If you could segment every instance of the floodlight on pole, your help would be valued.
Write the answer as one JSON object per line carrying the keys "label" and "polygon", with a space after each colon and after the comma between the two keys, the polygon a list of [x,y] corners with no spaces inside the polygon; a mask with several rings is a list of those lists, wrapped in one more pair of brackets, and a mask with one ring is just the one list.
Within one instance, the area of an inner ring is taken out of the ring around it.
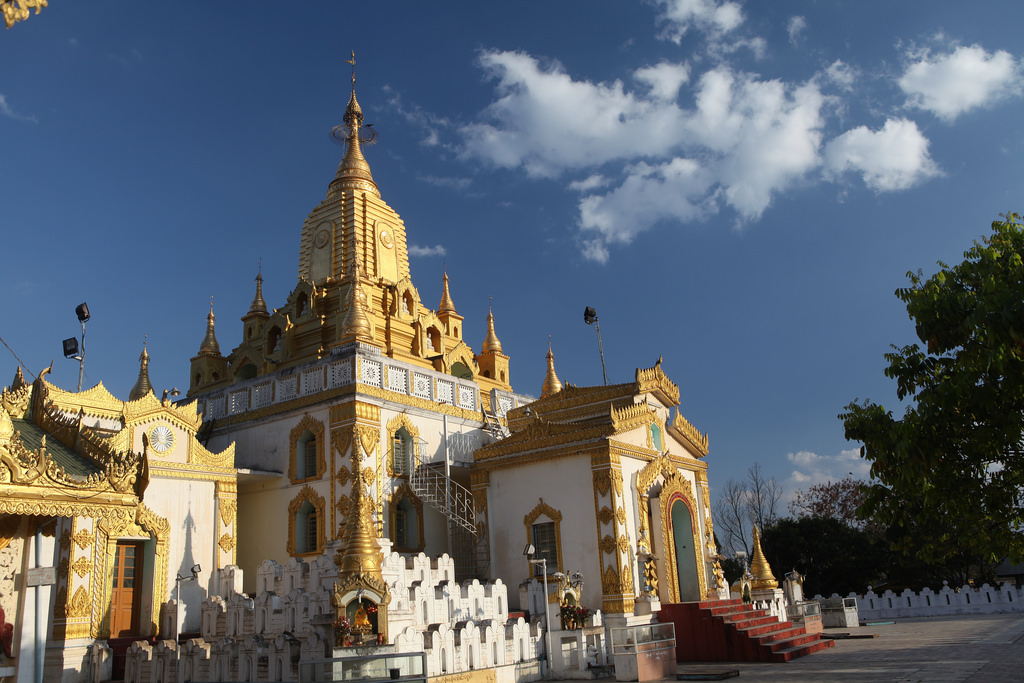
{"label": "floodlight on pole", "polygon": [[604,385],[608,385],[607,375],[600,332],[599,321],[596,311],[593,307],[586,306],[584,313],[584,321],[589,325],[594,325],[597,335],[599,350],[602,366]]}
{"label": "floodlight on pole", "polygon": [[76,316],[80,322],[82,331],[81,336],[81,344],[74,338],[70,338],[63,340],[63,351],[65,358],[78,360],[80,365],[79,372],[78,387],[77,391],[81,392],[84,369],[85,343],[85,324],[91,317],[87,302],[83,302],[75,308]]}

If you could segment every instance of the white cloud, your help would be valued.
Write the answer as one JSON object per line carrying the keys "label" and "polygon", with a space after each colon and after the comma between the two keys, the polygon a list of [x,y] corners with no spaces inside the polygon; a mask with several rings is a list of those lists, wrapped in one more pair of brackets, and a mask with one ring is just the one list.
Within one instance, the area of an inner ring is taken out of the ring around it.
{"label": "white cloud", "polygon": [[385,85],[384,90],[392,94],[387,103],[394,111],[404,118],[407,122],[423,131],[423,137],[419,143],[429,147],[439,146],[441,142],[440,130],[450,127],[450,123],[448,119],[425,112],[419,107],[407,108],[398,93],[392,93],[390,88]]}
{"label": "white cloud", "polygon": [[569,189],[583,193],[607,186],[611,183],[610,179],[600,174],[594,174],[582,180],[578,181],[574,181],[569,184]]}
{"label": "white cloud", "polygon": [[421,177],[424,181],[432,185],[458,190],[463,190],[469,187],[472,181],[468,178],[442,177],[428,175]]}
{"label": "white cloud", "polygon": [[711,34],[719,34],[728,32],[738,27],[743,21],[743,14],[739,3],[728,0],[652,0],[661,11],[659,20],[666,25],[660,37],[680,45],[683,36],[692,28]]}
{"label": "white cloud", "polygon": [[485,109],[482,122],[464,126],[461,130],[464,137],[463,155],[485,160],[499,167],[513,168],[521,167],[533,177],[555,177],[564,170],[599,165],[612,159],[661,154],[680,134],[681,112],[675,105],[657,100],[646,100],[625,92],[620,80],[607,84],[572,80],[557,63],[543,69],[536,59],[523,53],[488,51],[481,55],[480,64],[497,82],[498,99]]}
{"label": "white cloud", "polygon": [[791,496],[797,490],[804,490],[815,485],[839,480],[851,476],[856,479],[868,479],[870,472],[870,463],[861,457],[859,449],[850,449],[833,456],[821,455],[808,451],[787,454],[787,458],[794,468],[783,486]]}
{"label": "white cloud", "polygon": [[681,86],[689,81],[689,70],[688,65],[663,62],[657,65],[638,69],[634,75],[637,80],[649,87],[651,97],[658,100],[673,100],[678,97]]}
{"label": "white cloud", "polygon": [[952,121],[961,114],[977,108],[989,106],[1005,98],[1020,95],[1024,81],[1021,64],[1010,53],[1001,50],[990,54],[978,45],[967,47],[959,46],[951,52],[933,56],[930,50],[911,48],[905,54],[908,64],[898,82],[900,87],[907,96],[907,106],[927,110],[946,121]]}
{"label": "white cloud", "polygon": [[791,16],[787,23],[787,31],[790,43],[794,46],[798,45],[802,36],[803,31],[807,28],[807,23],[805,17],[797,15],[799,16]]}
{"label": "white cloud", "polygon": [[441,245],[436,245],[432,247],[425,247],[414,245],[410,245],[408,248],[408,252],[410,256],[415,257],[440,256],[446,255],[446,249]]}
{"label": "white cloud", "polygon": [[0,94],[0,114],[14,120],[36,123],[38,122],[35,116],[28,116],[19,114],[13,110],[7,102],[6,97],[2,94]]}
{"label": "white cloud", "polygon": [[872,131],[863,125],[853,129],[828,142],[825,151],[825,172],[828,177],[837,177],[848,171],[860,173],[866,185],[877,192],[905,190],[941,173],[928,151],[929,142],[918,129],[916,123],[903,119],[888,119],[880,131]]}
{"label": "white cloud", "polygon": [[824,71],[823,75],[826,81],[846,91],[851,91],[856,80],[857,75],[855,70],[847,64],[840,60],[836,60]]}

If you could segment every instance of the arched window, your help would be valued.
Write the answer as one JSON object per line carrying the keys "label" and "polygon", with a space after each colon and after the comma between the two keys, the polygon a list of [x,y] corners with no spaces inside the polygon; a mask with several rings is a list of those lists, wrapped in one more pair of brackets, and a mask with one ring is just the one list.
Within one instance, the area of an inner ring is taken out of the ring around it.
{"label": "arched window", "polygon": [[464,363],[456,361],[458,362],[453,363],[451,367],[451,374],[454,376],[465,379],[472,379],[473,377],[472,371]]}
{"label": "arched window", "polygon": [[308,302],[308,298],[305,292],[299,294],[296,300],[296,318],[301,317],[305,312]]}
{"label": "arched window", "polygon": [[411,472],[412,464],[414,442],[412,437],[405,427],[402,427],[394,433],[392,441],[391,468],[394,476],[406,476]]}
{"label": "arched window", "polygon": [[390,525],[389,536],[393,543],[395,552],[412,553],[422,551],[424,547],[423,512],[422,503],[407,483],[403,482],[391,498],[389,518]]}
{"label": "arched window", "polygon": [[325,515],[326,505],[323,498],[307,485],[303,487],[299,494],[288,506],[289,524],[288,552],[294,555],[300,555],[320,552],[326,540],[324,524],[326,520]]}
{"label": "arched window", "polygon": [[656,424],[652,424],[651,427],[652,440],[654,449],[660,452],[664,450],[661,428]]}
{"label": "arched window", "polygon": [[317,476],[317,440],[315,435],[307,428],[300,437],[296,445],[296,468],[295,479],[299,480]]}
{"label": "arched window", "polygon": [[301,482],[322,477],[326,469],[325,453],[326,441],[325,429],[323,424],[307,414],[290,432],[290,452],[289,475],[293,483]]}
{"label": "arched window", "polygon": [[318,520],[317,511],[309,501],[305,501],[296,512],[294,517],[296,546],[295,553],[300,554],[315,552],[317,548]]}

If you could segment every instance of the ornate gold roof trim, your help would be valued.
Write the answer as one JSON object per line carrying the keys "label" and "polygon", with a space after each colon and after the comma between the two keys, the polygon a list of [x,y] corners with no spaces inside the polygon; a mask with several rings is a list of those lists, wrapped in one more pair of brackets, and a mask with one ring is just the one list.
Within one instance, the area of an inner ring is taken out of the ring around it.
{"label": "ornate gold roof trim", "polygon": [[647,403],[638,403],[620,408],[610,407],[611,422],[616,433],[626,432],[641,426],[646,426],[658,421],[658,416]]}
{"label": "ornate gold roof trim", "polygon": [[126,426],[134,425],[153,417],[157,417],[177,422],[180,427],[194,434],[200,427],[202,423],[202,416],[198,411],[198,402],[193,400],[187,403],[175,404],[165,404],[153,394],[149,394],[138,399],[124,404],[123,413]]}
{"label": "ornate gold roof trim", "polygon": [[474,455],[474,462],[480,462],[494,458],[559,446],[564,444],[577,443],[597,439],[605,439],[613,432],[610,425],[583,425],[576,423],[565,424],[548,422],[538,417],[528,426],[501,440],[478,449]]}
{"label": "ornate gold roof trim", "polygon": [[123,417],[124,403],[108,391],[101,381],[91,388],[81,392],[69,392],[54,385],[41,378],[44,398],[59,409],[77,413],[81,410],[84,414],[99,417]]}
{"label": "ornate gold roof trim", "polygon": [[702,457],[707,455],[709,451],[709,439],[708,434],[702,434],[687,420],[677,410],[670,425],[670,429],[673,430],[691,444],[701,454],[697,457]]}
{"label": "ornate gold roof trim", "polygon": [[652,392],[659,394],[661,399],[668,405],[674,406],[679,404],[680,392],[677,384],[669,380],[661,368],[662,359],[660,357],[653,368],[636,370],[635,381],[637,390],[642,393]]}

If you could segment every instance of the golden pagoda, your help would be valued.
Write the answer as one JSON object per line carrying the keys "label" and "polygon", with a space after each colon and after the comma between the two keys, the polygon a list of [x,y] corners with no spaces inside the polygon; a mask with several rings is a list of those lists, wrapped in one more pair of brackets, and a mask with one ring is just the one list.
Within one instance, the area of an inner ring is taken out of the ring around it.
{"label": "golden pagoda", "polygon": [[778,581],[774,576],[770,566],[762,551],[760,540],[760,534],[756,524],[753,528],[753,543],[754,547],[750,570],[754,577],[751,583],[751,587],[755,590],[773,589],[778,588]]}

